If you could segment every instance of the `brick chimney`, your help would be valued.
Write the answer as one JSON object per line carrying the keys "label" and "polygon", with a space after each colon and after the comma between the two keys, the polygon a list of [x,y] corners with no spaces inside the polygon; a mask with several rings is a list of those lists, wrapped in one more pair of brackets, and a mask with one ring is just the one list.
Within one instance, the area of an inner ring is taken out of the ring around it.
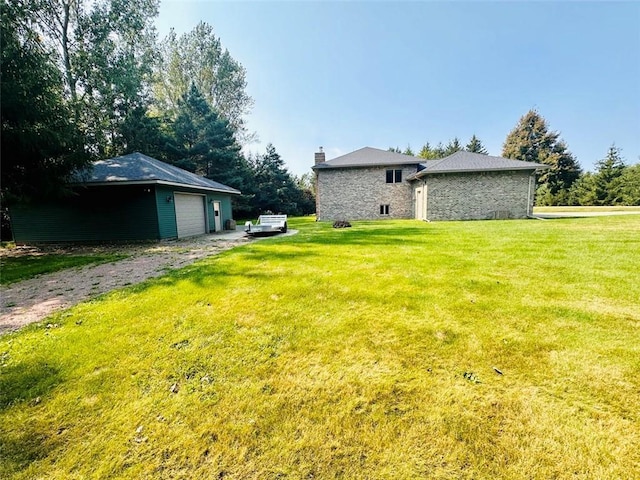
{"label": "brick chimney", "polygon": [[321,145],[319,148],[319,152],[316,152],[315,155],[315,165],[325,162],[325,153],[323,152],[323,148]]}

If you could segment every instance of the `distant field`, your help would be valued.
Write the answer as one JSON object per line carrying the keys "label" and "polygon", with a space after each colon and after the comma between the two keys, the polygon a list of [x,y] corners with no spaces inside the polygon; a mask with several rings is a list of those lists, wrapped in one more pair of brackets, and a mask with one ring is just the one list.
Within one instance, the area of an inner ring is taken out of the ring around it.
{"label": "distant field", "polygon": [[151,479],[418,479],[621,479],[640,478],[640,275],[640,217],[634,215],[577,219],[427,223],[415,221],[353,222],[353,228],[339,229],[307,219],[292,219],[291,226],[300,234],[251,243],[142,284],[81,305],[17,332],[0,337],[0,479],[146,478]]}
{"label": "distant field", "polygon": [[635,212],[640,213],[640,206],[553,206],[551,207],[534,207],[534,213],[568,212]]}

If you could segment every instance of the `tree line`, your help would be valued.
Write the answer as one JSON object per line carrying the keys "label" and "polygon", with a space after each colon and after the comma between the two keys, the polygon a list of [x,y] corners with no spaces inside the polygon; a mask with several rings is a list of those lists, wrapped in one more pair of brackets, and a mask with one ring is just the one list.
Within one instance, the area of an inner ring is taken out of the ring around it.
{"label": "tree line", "polygon": [[[505,158],[546,164],[550,167],[537,178],[536,205],[608,206],[623,205],[640,205],[640,164],[628,165],[622,156],[621,149],[614,144],[610,146],[606,156],[597,162],[595,172],[584,172],[576,158],[569,150],[565,141],[561,139],[559,133],[550,130],[546,120],[535,110],[531,110],[520,118],[517,124],[506,137],[501,154]],[[440,142],[435,147],[426,142],[416,156],[427,160],[442,158],[462,150],[484,154],[489,154],[480,139],[474,134],[464,148],[457,136],[444,145]],[[405,150],[390,146],[389,151],[415,156],[412,148],[408,145]]]}
{"label": "tree line", "polygon": [[158,13],[159,0],[0,0],[2,50],[0,61],[2,80],[2,128],[1,135],[2,163],[0,192],[3,208],[15,202],[52,198],[69,194],[67,185],[74,173],[87,167],[92,161],[138,151],[241,190],[243,194],[235,206],[236,216],[252,216],[267,210],[292,214],[307,214],[316,211],[312,185],[307,179],[291,175],[273,145],[268,145],[264,154],[245,156],[241,149],[256,135],[246,130],[246,118],[254,102],[247,92],[246,70],[223,46],[210,25],[201,22],[192,31],[179,36],[172,30],[165,39],[158,39],[153,22]]}
{"label": "tree line", "polygon": [[458,137],[455,137],[444,145],[441,141],[433,147],[428,141],[421,148],[417,155],[413,151],[409,144],[404,151],[397,147],[389,147],[388,151],[414,156],[426,159],[437,159],[445,157],[462,150],[487,155],[488,152],[478,137],[474,133],[465,147],[463,147]]}
{"label": "tree line", "polygon": [[584,172],[576,158],[569,150],[565,141],[561,139],[558,132],[551,131],[545,119],[535,110],[530,110],[522,117],[514,128],[508,135],[503,145],[502,156],[519,160],[542,163],[551,166],[538,179],[536,198],[536,205],[576,205],[581,206],[640,205],[640,165],[626,165],[620,150],[615,144],[611,145],[605,157],[596,162],[596,172]]}

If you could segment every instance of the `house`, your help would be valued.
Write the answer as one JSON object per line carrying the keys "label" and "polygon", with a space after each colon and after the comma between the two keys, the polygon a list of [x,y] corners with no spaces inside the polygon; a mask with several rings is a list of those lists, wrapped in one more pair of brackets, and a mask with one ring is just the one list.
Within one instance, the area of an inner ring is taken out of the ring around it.
{"label": "house", "polygon": [[140,153],[131,154],[95,162],[91,169],[79,174],[70,185],[74,195],[54,202],[14,206],[10,212],[14,237],[17,243],[131,241],[173,239],[220,231],[232,223],[232,197],[241,194],[238,190],[165,163]]}
{"label": "house", "polygon": [[534,197],[536,172],[548,168],[547,165],[461,151],[441,159],[429,160],[373,148],[366,147],[348,154],[326,161],[322,148],[315,155],[315,164],[312,168],[316,174],[316,213],[318,220],[352,220],[394,218],[413,218],[425,220],[465,220],[507,218],[525,218],[532,213]]}

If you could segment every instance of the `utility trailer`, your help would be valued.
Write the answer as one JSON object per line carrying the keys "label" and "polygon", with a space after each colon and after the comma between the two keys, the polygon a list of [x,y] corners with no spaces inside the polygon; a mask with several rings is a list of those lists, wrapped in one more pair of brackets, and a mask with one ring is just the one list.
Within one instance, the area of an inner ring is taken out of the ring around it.
{"label": "utility trailer", "polygon": [[287,233],[287,215],[262,215],[258,217],[258,221],[255,225],[248,221],[245,224],[245,231],[247,235],[254,236],[263,236],[274,235],[280,233]]}

